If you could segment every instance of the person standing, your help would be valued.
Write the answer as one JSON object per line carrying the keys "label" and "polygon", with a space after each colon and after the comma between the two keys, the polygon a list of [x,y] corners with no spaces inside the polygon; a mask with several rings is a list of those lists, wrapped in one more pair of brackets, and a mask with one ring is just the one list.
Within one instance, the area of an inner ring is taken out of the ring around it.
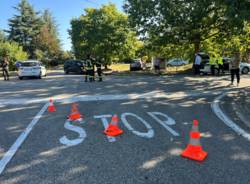
{"label": "person standing", "polygon": [[239,86],[240,80],[240,52],[236,51],[235,53],[234,51],[234,56],[230,62],[230,66],[231,80],[231,84],[232,86],[234,82],[234,78],[236,74],[237,82],[237,87]]}
{"label": "person standing", "polygon": [[102,80],[102,72],[101,65],[102,67],[101,62],[98,58],[96,62],[95,65],[96,63],[97,73],[99,81],[100,83]]}
{"label": "person standing", "polygon": [[224,68],[223,57],[219,57],[217,61],[218,61],[218,65],[219,69],[218,71],[218,75],[220,75],[220,73],[224,73]]}
{"label": "person standing", "polygon": [[160,75],[160,58],[156,57],[158,58],[154,58],[154,63],[153,61],[154,65],[154,69],[156,74]]}
{"label": "person standing", "polygon": [[96,59],[92,56],[90,56],[92,66],[91,64],[92,68],[91,69],[91,74],[90,75],[93,83],[94,80],[95,82],[95,65]]}
{"label": "person standing", "polygon": [[143,56],[140,61],[141,62],[141,66],[142,70],[145,70],[146,68],[146,63],[148,59],[148,56]]}
{"label": "person standing", "polygon": [[195,75],[199,75],[200,73],[200,67],[202,60],[201,56],[198,54],[198,51],[195,55],[194,69],[194,73]]}
{"label": "person standing", "polygon": [[9,80],[9,60],[7,55],[5,55],[3,59],[2,68],[4,78],[5,82],[7,80]]}
{"label": "person standing", "polygon": [[93,65],[92,67],[93,63],[92,65],[92,61],[89,54],[88,56],[87,54],[86,64],[85,69],[86,67],[85,81],[86,82],[88,82],[88,79],[91,83],[92,81],[92,72],[91,74],[92,71]]}
{"label": "person standing", "polygon": [[216,62],[216,58],[214,54],[211,54],[209,61],[209,62],[211,73],[214,77],[215,74],[215,68]]}

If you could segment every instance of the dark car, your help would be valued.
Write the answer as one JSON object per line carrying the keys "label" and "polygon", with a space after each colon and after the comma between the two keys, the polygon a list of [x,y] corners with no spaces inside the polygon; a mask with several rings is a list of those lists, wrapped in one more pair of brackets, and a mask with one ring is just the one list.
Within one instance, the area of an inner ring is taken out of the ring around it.
{"label": "dark car", "polygon": [[142,68],[140,60],[134,60],[133,63],[130,64],[130,71],[135,71],[142,70]]}
{"label": "dark car", "polygon": [[64,70],[65,74],[73,73],[78,74],[84,74],[84,61],[80,60],[67,60],[64,64]]}
{"label": "dark car", "polygon": [[201,57],[202,60],[200,68],[201,67],[200,69],[204,69],[204,68],[208,63],[209,65],[209,62],[210,58],[208,54],[201,52],[197,54]]}

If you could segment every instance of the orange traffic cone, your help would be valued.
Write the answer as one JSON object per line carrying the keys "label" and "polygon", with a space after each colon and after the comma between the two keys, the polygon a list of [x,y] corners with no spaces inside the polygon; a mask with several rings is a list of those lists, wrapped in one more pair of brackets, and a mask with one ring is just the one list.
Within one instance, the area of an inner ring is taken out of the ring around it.
{"label": "orange traffic cone", "polygon": [[49,102],[50,102],[50,103],[48,107],[48,111],[51,112],[55,112],[56,110],[55,105],[54,107],[53,100],[51,98]]}
{"label": "orange traffic cone", "polygon": [[118,126],[118,116],[116,115],[115,114],[112,118],[111,122],[108,126],[104,132],[104,134],[108,135],[109,136],[117,136],[123,133],[123,129],[122,131]]}
{"label": "orange traffic cone", "polygon": [[73,103],[72,106],[71,113],[68,117],[69,120],[73,121],[77,120],[81,120],[82,116],[79,112],[77,108],[78,104],[77,103]]}
{"label": "orange traffic cone", "polygon": [[203,150],[200,141],[200,133],[198,128],[198,124],[199,124],[197,120],[194,120],[193,123],[192,129],[190,133],[190,139],[189,143],[187,147],[181,154],[182,157],[185,157],[194,160],[198,161],[202,161],[206,158],[208,153],[204,151]]}

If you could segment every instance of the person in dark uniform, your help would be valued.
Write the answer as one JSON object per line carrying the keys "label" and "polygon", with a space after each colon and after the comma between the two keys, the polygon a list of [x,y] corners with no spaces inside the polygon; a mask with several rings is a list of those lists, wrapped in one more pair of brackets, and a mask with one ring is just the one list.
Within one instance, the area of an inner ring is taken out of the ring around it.
{"label": "person in dark uniform", "polygon": [[8,56],[6,53],[3,58],[2,67],[3,74],[5,82],[7,80],[9,80],[9,61]]}
{"label": "person in dark uniform", "polygon": [[97,69],[97,71],[99,82],[103,81],[102,80],[102,71],[101,66],[101,62],[97,57],[97,60],[95,64]]}
{"label": "person in dark uniform", "polygon": [[85,65],[86,71],[85,78],[85,82],[88,82],[88,79],[91,83],[93,81],[92,74],[93,64],[90,56],[88,53],[86,61],[86,67]]}
{"label": "person in dark uniform", "polygon": [[217,60],[217,63],[219,67],[218,74],[219,76],[221,73],[224,74],[224,68],[223,57],[219,57]]}

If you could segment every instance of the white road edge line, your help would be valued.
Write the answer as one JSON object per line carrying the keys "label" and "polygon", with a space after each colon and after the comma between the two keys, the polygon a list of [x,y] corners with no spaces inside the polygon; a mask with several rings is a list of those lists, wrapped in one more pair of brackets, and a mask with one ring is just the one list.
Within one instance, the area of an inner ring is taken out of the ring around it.
{"label": "white road edge line", "polygon": [[250,134],[245,131],[245,130],[240,127],[235,123],[224,113],[223,112],[220,107],[220,104],[219,104],[222,98],[226,96],[226,95],[230,93],[227,92],[225,93],[224,93],[216,98],[211,105],[213,111],[217,116],[220,119],[228,126],[233,129],[236,133],[242,136],[248,140],[249,142],[250,140]]}
{"label": "white road edge line", "polygon": [[1,160],[0,161],[0,175],[1,175],[7,165],[11,160],[16,153],[19,148],[28,136],[32,130],[34,126],[38,123],[39,120],[47,109],[49,105],[49,103],[46,103],[43,107],[33,119],[23,132],[21,134],[15,142],[5,154]]}
{"label": "white road edge line", "polygon": [[[53,97],[54,101],[59,102],[64,102],[68,103],[78,101],[99,101],[120,100],[128,100],[153,98],[154,99],[161,98],[172,99],[176,99],[192,97],[205,96],[212,96],[221,94],[221,93],[225,91],[221,90],[223,91],[217,91],[212,93],[210,92],[199,92],[197,93],[188,91],[184,92],[175,92],[167,93],[160,91],[154,91],[147,93],[135,93],[129,94],[99,95],[83,95],[75,96],[57,97]],[[5,105],[15,105],[22,104],[20,105],[28,104],[43,103],[48,102],[50,98],[46,97],[47,98],[32,98],[28,99],[28,98],[7,99],[0,99],[0,105],[4,106]]]}

